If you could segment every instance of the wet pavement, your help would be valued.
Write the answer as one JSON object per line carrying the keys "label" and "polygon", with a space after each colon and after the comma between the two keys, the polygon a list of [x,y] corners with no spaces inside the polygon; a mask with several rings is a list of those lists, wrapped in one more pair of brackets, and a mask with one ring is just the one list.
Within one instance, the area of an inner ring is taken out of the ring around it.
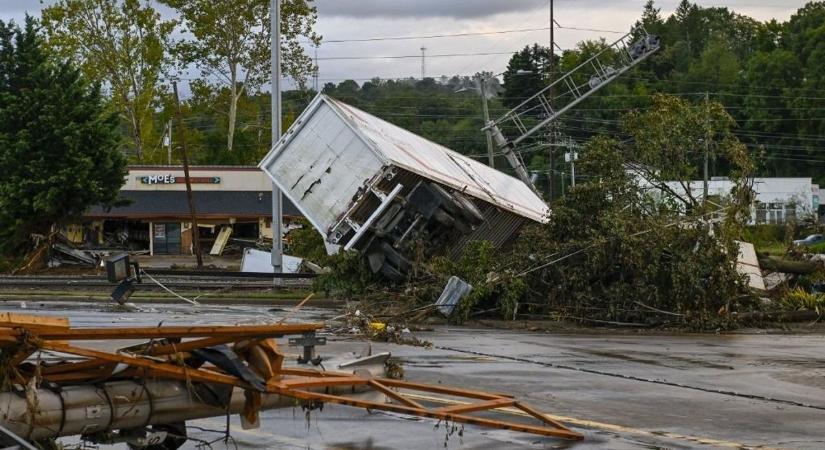
{"label": "wet pavement", "polygon": [[[350,336],[329,336],[329,345],[321,348],[322,355],[361,351],[371,344],[373,352],[389,351],[403,360],[407,379],[511,394],[548,413],[559,417],[587,437],[584,442],[573,443],[504,431],[494,431],[468,426],[450,433],[434,421],[329,405],[307,416],[298,408],[262,412],[260,430],[241,430],[236,417],[231,418],[231,441],[224,442],[225,418],[191,421],[188,433],[199,441],[190,441],[184,448],[210,447],[218,449],[356,449],[360,450],[453,449],[520,449],[782,448],[825,449],[825,334],[652,335],[648,334],[553,334],[441,326],[434,331],[415,335],[436,345],[432,349],[362,341]],[[147,305],[134,312],[114,311],[100,305],[84,303],[28,303],[23,311],[17,302],[0,304],[0,310],[69,316],[74,326],[142,326],[190,324],[250,324],[276,320],[285,315],[285,309],[245,306],[203,306],[196,311],[187,305]],[[321,321],[336,315],[337,311],[304,307],[292,321]]]}

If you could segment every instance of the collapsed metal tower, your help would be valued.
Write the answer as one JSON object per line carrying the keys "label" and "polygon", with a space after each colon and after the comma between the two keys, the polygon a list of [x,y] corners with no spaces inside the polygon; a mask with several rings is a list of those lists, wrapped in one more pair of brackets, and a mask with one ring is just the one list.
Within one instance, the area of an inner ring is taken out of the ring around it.
{"label": "collapsed metal tower", "polygon": [[[72,328],[65,318],[2,313],[0,317],[0,361],[2,365],[0,397],[0,446],[26,447],[18,437],[33,443],[62,436],[79,435],[95,443],[128,443],[132,448],[175,450],[186,442],[186,420],[239,413],[244,428],[258,428],[261,409],[301,407],[311,411],[327,403],[527,433],[579,441],[582,435],[509,395],[404,381],[402,372],[387,365],[389,352],[340,363],[326,359],[323,366],[315,355],[315,346],[326,342],[316,335],[322,324],[285,324],[242,326],[180,326],[133,328]],[[304,348],[303,366],[287,366],[274,338],[298,334],[290,342]],[[112,351],[80,346],[74,342],[133,340],[137,339],[149,341]],[[56,359],[32,358],[43,352],[62,355]],[[502,420],[489,414],[521,417],[517,420]]]}
{"label": "collapsed metal tower", "polygon": [[[484,131],[490,131],[497,145],[522,181],[534,190],[535,189],[521,157],[515,150],[519,144],[556,120],[563,114],[592,95],[624,73],[641,63],[660,48],[660,41],[658,37],[650,34],[642,27],[638,27],[620,38],[589,59],[556,80],[497,119],[491,121],[485,126]],[[634,41],[634,36],[641,36]]]}

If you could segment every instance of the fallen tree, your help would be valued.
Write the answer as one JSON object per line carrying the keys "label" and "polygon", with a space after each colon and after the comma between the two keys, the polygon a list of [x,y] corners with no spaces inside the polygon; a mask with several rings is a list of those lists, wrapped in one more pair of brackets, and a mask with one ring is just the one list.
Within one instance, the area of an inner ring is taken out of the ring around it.
{"label": "fallen tree", "polygon": [[[498,251],[483,241],[467,246],[461,259],[438,258],[417,262],[416,274],[406,285],[385,286],[377,291],[385,297],[406,298],[405,307],[423,307],[434,302],[449,277],[456,274],[474,287],[450,317],[458,322],[483,314],[495,314],[508,320],[526,316],[573,320],[591,324],[655,325],[664,323],[703,328],[731,326],[731,312],[751,308],[756,304],[736,268],[738,244],[751,202],[750,174],[753,168],[744,146],[731,134],[733,122],[721,105],[714,103],[693,104],[674,97],[656,96],[650,109],[627,116],[623,128],[630,139],[622,141],[600,136],[590,141],[581,152],[580,171],[586,179],[553,205],[550,223],[527,227],[509,252]],[[727,171],[732,188],[728,195],[714,198],[701,196],[701,187],[689,182],[696,178],[705,153],[697,151],[697,142]]]}

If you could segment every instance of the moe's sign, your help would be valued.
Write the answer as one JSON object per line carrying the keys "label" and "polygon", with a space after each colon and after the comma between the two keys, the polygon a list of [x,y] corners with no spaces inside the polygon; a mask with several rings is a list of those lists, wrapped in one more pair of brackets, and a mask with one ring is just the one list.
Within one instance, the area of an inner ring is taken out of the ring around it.
{"label": "moe's sign", "polygon": [[[156,175],[139,176],[138,178],[142,184],[147,184],[151,185],[160,184],[185,184],[185,177],[181,176],[176,176],[169,174],[160,174]],[[190,183],[197,184],[218,184],[222,181],[220,177],[189,177]]]}

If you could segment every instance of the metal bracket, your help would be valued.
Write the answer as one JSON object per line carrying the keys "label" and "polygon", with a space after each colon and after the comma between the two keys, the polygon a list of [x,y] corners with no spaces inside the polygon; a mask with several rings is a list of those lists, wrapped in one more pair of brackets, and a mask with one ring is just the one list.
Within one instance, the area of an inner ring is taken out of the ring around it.
{"label": "metal bracket", "polygon": [[[372,225],[385,211],[390,205],[395,198],[396,198],[403,188],[403,184],[399,184],[384,198],[383,198],[381,203],[360,228],[353,228],[356,232],[355,236],[345,245],[344,250],[350,250],[358,242]],[[349,224],[349,219],[347,219],[347,220]]]}
{"label": "metal bracket", "polygon": [[289,338],[288,342],[290,346],[299,346],[303,347],[303,355],[298,358],[298,364],[307,364],[311,362],[314,365],[319,365],[322,359],[320,356],[316,356],[315,350],[315,346],[326,345],[326,337],[318,337],[315,332],[302,333],[302,336],[298,338]]}
{"label": "metal bracket", "polygon": [[345,219],[345,223],[353,230],[357,232],[356,233],[360,231],[362,227],[362,226],[357,223],[350,218],[348,217]]}

